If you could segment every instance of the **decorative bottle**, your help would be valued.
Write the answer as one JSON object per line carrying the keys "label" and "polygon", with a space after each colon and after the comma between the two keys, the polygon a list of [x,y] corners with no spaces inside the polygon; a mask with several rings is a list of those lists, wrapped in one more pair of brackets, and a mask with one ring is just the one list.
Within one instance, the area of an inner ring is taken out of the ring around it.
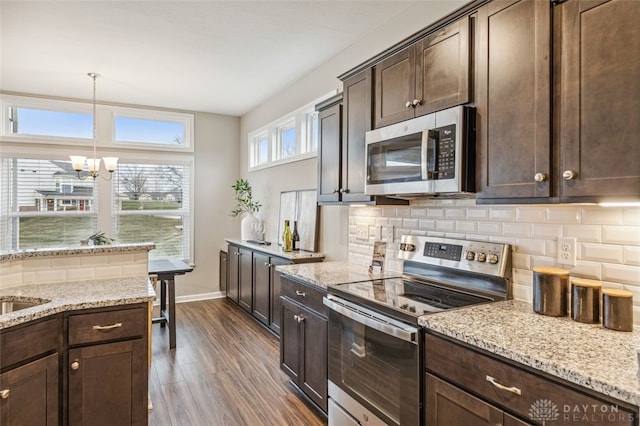
{"label": "decorative bottle", "polygon": [[294,226],[292,238],[292,248],[295,252],[300,250],[300,238],[297,227],[297,221],[294,221]]}
{"label": "decorative bottle", "polygon": [[289,220],[285,220],[284,223],[284,230],[282,238],[283,242],[283,250],[286,252],[291,252],[292,250],[292,235],[289,223]]}

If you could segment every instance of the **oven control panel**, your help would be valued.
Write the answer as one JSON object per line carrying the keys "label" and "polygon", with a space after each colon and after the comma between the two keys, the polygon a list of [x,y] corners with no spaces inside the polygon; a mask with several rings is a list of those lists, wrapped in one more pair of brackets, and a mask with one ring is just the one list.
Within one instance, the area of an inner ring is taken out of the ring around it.
{"label": "oven control panel", "polygon": [[450,267],[456,269],[503,277],[511,273],[511,248],[509,244],[495,243],[491,242],[409,235],[402,235],[398,258],[415,262]]}

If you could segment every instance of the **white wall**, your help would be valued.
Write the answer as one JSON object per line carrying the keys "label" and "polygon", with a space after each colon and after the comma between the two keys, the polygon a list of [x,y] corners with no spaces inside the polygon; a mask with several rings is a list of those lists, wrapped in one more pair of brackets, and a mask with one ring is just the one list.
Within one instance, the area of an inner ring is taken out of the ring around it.
{"label": "white wall", "polygon": [[[248,172],[247,161],[247,137],[248,133],[277,119],[333,90],[342,90],[342,85],[337,76],[351,69],[465,4],[466,0],[441,0],[439,1],[419,1],[325,63],[299,80],[294,82],[267,101],[241,118],[240,159],[240,174],[248,179],[254,190],[254,195],[264,206],[261,212],[266,224],[266,239],[273,241],[277,239],[279,199],[281,191],[317,188],[317,163],[315,159],[305,160],[258,171]],[[348,260],[348,208],[337,206],[322,206],[320,220],[319,250],[324,252],[329,260]]]}
{"label": "white wall", "polygon": [[229,216],[234,202],[231,187],[239,175],[239,155],[238,142],[240,138],[240,118],[204,113],[195,113],[195,155],[194,202],[194,253],[195,267],[192,273],[176,277],[176,292],[177,296],[210,294],[219,290],[219,263],[218,250],[223,246],[224,238],[239,235],[239,221]]}

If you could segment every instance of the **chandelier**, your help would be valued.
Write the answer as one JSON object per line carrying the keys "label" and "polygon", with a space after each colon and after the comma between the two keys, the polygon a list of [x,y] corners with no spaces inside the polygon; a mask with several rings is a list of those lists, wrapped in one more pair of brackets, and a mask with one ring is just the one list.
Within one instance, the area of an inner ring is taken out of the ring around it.
{"label": "chandelier", "polygon": [[73,168],[77,173],[80,179],[80,173],[84,168],[86,162],[89,172],[85,179],[90,177],[94,180],[99,176],[106,180],[111,180],[112,173],[116,170],[118,158],[116,157],[103,157],[105,168],[109,173],[108,177],[100,176],[100,167],[101,159],[97,157],[96,153],[97,135],[96,95],[96,79],[100,77],[100,74],[94,73],[90,73],[86,74],[93,80],[93,97],[92,101],[93,109],[93,158],[88,159],[84,156],[71,155],[70,158]]}

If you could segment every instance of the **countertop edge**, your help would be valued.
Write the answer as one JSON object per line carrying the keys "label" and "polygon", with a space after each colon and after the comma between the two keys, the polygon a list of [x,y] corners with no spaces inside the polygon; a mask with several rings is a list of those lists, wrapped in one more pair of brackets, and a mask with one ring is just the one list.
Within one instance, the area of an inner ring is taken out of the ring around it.
{"label": "countertop edge", "polygon": [[[7,288],[0,291],[0,297],[7,301],[39,301],[44,299],[48,302],[25,309],[0,315],[0,330],[27,323],[39,319],[65,312],[88,309],[131,305],[141,303],[147,303],[156,299],[156,294],[149,282],[148,277],[136,277],[73,282],[22,286]],[[77,290],[79,294],[60,296],[55,293],[55,289],[61,287],[70,292]],[[102,293],[97,292],[92,296],[93,291],[87,292],[93,286],[98,286]],[[118,293],[118,283],[122,286],[122,293]]]}
{"label": "countertop edge", "polygon": [[134,244],[118,244],[110,245],[88,246],[67,247],[26,250],[4,253],[0,253],[0,262],[17,260],[40,257],[54,257],[80,255],[110,253],[123,253],[141,251],[149,251],[155,249],[155,243],[136,243]]}
{"label": "countertop edge", "polygon": [[320,252],[299,251],[295,252],[285,252],[278,248],[277,244],[272,243],[271,245],[262,245],[248,242],[248,241],[231,238],[225,238],[225,241],[230,244],[246,248],[284,259],[290,260],[295,263],[303,263],[311,261],[321,261],[325,258],[325,254]]}
{"label": "countertop edge", "polygon": [[[456,340],[482,350],[557,378],[618,400],[634,406],[640,410],[640,387],[634,391],[612,382],[589,376],[585,373],[565,365],[511,349],[503,345],[499,345],[466,330],[453,330],[444,324],[438,323],[438,316],[455,314],[455,310],[437,314],[436,316],[426,315],[420,318],[420,323],[425,329]],[[527,302],[507,301],[525,304]],[[615,331],[606,331],[613,333],[622,333]],[[473,308],[462,308],[460,311]]]}

